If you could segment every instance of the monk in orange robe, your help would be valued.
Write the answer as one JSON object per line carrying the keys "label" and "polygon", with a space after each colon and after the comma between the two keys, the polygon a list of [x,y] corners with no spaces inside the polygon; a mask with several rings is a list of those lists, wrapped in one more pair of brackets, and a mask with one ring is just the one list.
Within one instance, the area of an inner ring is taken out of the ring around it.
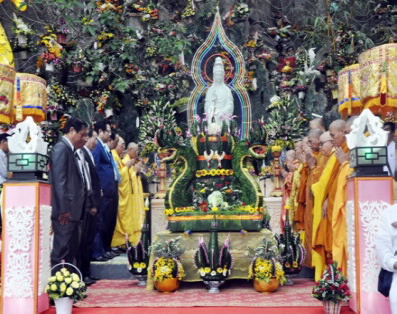
{"label": "monk in orange robe", "polygon": [[[346,211],[347,193],[347,181],[353,171],[349,164],[350,155],[339,148],[335,148],[335,153],[341,166],[338,173],[336,187],[337,185],[334,204],[332,212],[332,232],[333,236],[332,249],[332,256],[334,261],[338,263],[338,266],[342,269],[342,273],[347,276],[347,223]],[[346,125],[345,134],[350,133],[352,125],[357,116],[353,116],[347,121]]]}
{"label": "monk in orange robe", "polygon": [[313,219],[313,196],[311,190],[311,185],[317,181],[319,177],[317,177],[315,181],[314,173],[316,173],[319,171],[315,171],[317,164],[323,164],[323,156],[320,151],[320,137],[324,132],[320,129],[311,129],[308,135],[308,142],[312,152],[307,153],[306,157],[308,168],[307,179],[306,183],[305,196],[304,225],[305,234],[304,243],[307,254],[306,258],[305,265],[312,268],[312,241]]}
{"label": "monk in orange robe", "polygon": [[[312,185],[312,191],[314,196],[313,219],[313,233],[312,240],[314,241],[313,246],[313,261],[312,263],[315,268],[315,279],[316,281],[320,280],[323,271],[327,264],[327,258],[332,259],[332,212],[336,194],[337,182],[336,178],[338,174],[341,165],[334,151],[330,157],[318,182]],[[346,122],[342,120],[334,120],[330,126],[330,133],[335,151],[343,151],[345,154],[348,150],[346,143],[345,133],[346,127]],[[315,241],[322,241],[325,240],[325,247],[316,245]],[[326,228],[319,229],[320,224],[325,223],[321,220],[326,220]],[[327,254],[325,257],[323,253],[324,248]],[[321,218],[321,212],[323,213]]]}
{"label": "monk in orange robe", "polygon": [[306,184],[308,169],[306,161],[306,155],[303,148],[304,145],[302,141],[296,143],[295,148],[297,158],[300,163],[299,171],[300,179],[300,184],[296,196],[296,202],[297,206],[294,218],[295,231],[304,231],[304,221],[305,199],[305,194]]}

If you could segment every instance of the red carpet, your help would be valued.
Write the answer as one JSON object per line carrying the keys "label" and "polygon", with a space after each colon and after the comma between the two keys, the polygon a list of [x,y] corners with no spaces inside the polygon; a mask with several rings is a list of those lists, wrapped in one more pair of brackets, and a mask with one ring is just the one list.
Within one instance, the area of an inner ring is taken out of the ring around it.
{"label": "red carpet", "polygon": [[252,286],[252,282],[244,280],[237,280],[227,281],[221,288],[221,292],[217,294],[212,294],[208,292],[202,282],[186,283],[182,283],[181,287],[176,292],[167,294],[156,291],[149,291],[142,287],[136,286],[137,281],[127,280],[102,280],[88,289],[88,298],[83,301],[76,304],[77,307],[185,307],[204,306],[213,307],[217,306],[270,307],[283,307],[287,306],[296,307],[302,306],[307,307],[314,307],[323,305],[320,301],[314,299],[311,295],[311,290],[314,283],[307,279],[295,279],[296,284],[292,286],[284,286],[279,288],[276,293],[265,294],[256,292]]}
{"label": "red carpet", "polygon": [[[257,314],[269,313],[276,314],[294,314],[298,313],[313,314],[325,313],[321,302],[314,299],[311,295],[313,282],[307,279],[294,279],[296,285],[280,287],[275,293],[259,293],[254,290],[251,282],[244,280],[236,280],[228,281],[223,285],[219,294],[211,294],[207,292],[203,283],[199,282],[193,283],[182,283],[181,288],[175,292],[166,294],[155,291],[149,291],[144,287],[138,287],[135,280],[102,280],[88,289],[88,298],[81,302],[77,303],[73,310],[73,314],[125,314],[136,313],[149,314],[153,313],[176,314],[180,313],[199,314],[203,313],[226,314],[248,313]],[[345,306],[341,309],[343,314],[354,313]],[[54,314],[56,309],[52,308],[44,314]]]}

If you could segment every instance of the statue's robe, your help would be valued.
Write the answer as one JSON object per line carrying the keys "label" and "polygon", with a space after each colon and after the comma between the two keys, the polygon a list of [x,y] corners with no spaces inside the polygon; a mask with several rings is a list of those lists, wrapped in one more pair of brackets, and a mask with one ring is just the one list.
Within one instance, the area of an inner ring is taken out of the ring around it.
{"label": "statue's robe", "polygon": [[118,166],[120,174],[122,179],[119,185],[119,206],[116,227],[113,235],[112,246],[118,246],[125,245],[126,241],[126,236],[127,234],[132,244],[136,246],[140,239],[144,216],[144,201],[141,178],[135,172],[134,167],[129,168],[125,166],[127,161],[130,159],[128,155],[122,160],[115,150],[111,151]]}
{"label": "statue's robe", "polygon": [[286,219],[286,214],[287,208],[286,208],[289,202],[290,195],[291,195],[293,179],[293,172],[288,172],[288,173],[284,180],[283,190],[282,201],[282,210],[280,218],[281,230],[284,230]]}
{"label": "statue's robe", "polygon": [[[313,227],[312,244],[313,248],[312,253],[312,264],[315,268],[315,279],[316,281],[320,280],[322,274],[327,264],[327,253],[332,256],[332,212],[336,195],[337,181],[336,179],[340,168],[340,164],[334,152],[333,152],[328,161],[320,178],[316,183],[312,185],[312,191],[314,196],[313,219]],[[326,199],[328,200],[327,217],[323,217],[323,205]],[[342,145],[343,152],[347,152],[348,150],[346,143]]]}
{"label": "statue's robe", "polygon": [[307,254],[305,262],[305,266],[312,267],[312,246],[313,224],[313,215],[314,199],[313,194],[311,189],[312,185],[318,181],[325,166],[328,159],[328,157],[319,152],[313,152],[313,154],[316,159],[316,166],[310,170],[307,177],[306,188],[305,206],[304,217],[304,226],[305,234],[304,243]]}
{"label": "statue's robe", "polygon": [[346,213],[347,191],[347,181],[353,170],[350,166],[350,164],[347,160],[340,168],[338,175],[337,182],[337,186],[334,204],[334,207],[332,213],[332,232],[333,236],[332,249],[332,256],[334,261],[338,263],[338,266],[342,269],[342,273],[347,277],[347,260],[348,256],[347,245],[347,218]]}
{"label": "statue's robe", "polygon": [[[288,206],[290,211],[289,214],[290,221],[293,222],[295,221],[295,217],[298,206],[297,198],[298,196],[299,189],[301,182],[301,170],[303,167],[303,165],[297,161],[296,162],[297,168],[294,172],[291,192],[287,205]],[[292,222],[291,225],[295,225]]]}

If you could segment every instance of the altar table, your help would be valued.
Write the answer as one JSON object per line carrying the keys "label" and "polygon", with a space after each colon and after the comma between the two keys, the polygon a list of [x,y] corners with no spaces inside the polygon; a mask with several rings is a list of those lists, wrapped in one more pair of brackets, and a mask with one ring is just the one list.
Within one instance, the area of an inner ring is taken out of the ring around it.
{"label": "altar table", "polygon": [[[218,245],[220,250],[228,235],[230,235],[230,243],[234,264],[228,279],[248,279],[249,268],[252,258],[248,256],[248,247],[253,248],[259,247],[263,242],[263,238],[274,238],[274,234],[269,229],[263,229],[258,232],[249,232],[245,233],[235,232],[218,232]],[[199,238],[203,237],[208,247],[209,244],[210,232],[196,232],[189,235],[182,233],[172,233],[169,231],[161,231],[156,234],[153,243],[160,241],[165,241],[173,239],[179,236],[182,236],[181,245],[185,250],[180,258],[186,274],[182,281],[193,282],[202,280],[194,263],[194,255],[198,248]],[[154,282],[148,275],[147,284],[147,290],[154,290]],[[149,270],[152,266],[155,258],[152,251],[150,256],[149,265]]]}

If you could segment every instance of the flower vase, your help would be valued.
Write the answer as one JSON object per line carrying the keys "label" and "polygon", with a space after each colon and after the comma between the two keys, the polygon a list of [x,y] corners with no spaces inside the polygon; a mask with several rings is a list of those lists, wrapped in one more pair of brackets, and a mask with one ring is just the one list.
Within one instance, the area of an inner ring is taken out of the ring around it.
{"label": "flower vase", "polygon": [[137,286],[146,286],[147,282],[147,275],[134,275],[135,277],[138,281]]}
{"label": "flower vase", "polygon": [[254,287],[256,291],[261,292],[272,292],[278,289],[279,285],[279,280],[275,278],[271,278],[269,282],[265,281],[266,280],[254,279]]}
{"label": "flower vase", "polygon": [[203,282],[206,283],[209,289],[208,293],[218,293],[220,292],[219,288],[222,284],[225,281],[216,281],[210,280],[212,281],[207,281]]}
{"label": "flower vase", "polygon": [[75,301],[71,298],[67,297],[61,297],[63,298],[55,299],[54,301],[56,309],[56,314],[70,314],[72,313],[73,301]]}
{"label": "flower vase", "polygon": [[54,64],[52,63],[45,63],[45,71],[48,72],[54,72],[55,70]]}
{"label": "flower vase", "polygon": [[272,171],[274,178],[274,183],[273,190],[270,194],[271,197],[281,197],[283,193],[282,191],[281,180],[281,166],[280,162],[281,152],[279,151],[273,151],[272,154],[274,158],[272,165]]}
{"label": "flower vase", "polygon": [[341,311],[341,302],[327,301],[323,301],[324,309],[326,314],[339,314]]}
{"label": "flower vase", "polygon": [[169,292],[173,292],[178,289],[180,284],[178,279],[176,278],[168,278],[166,279],[165,279],[157,281],[154,282],[154,285],[158,291],[167,293]]}

